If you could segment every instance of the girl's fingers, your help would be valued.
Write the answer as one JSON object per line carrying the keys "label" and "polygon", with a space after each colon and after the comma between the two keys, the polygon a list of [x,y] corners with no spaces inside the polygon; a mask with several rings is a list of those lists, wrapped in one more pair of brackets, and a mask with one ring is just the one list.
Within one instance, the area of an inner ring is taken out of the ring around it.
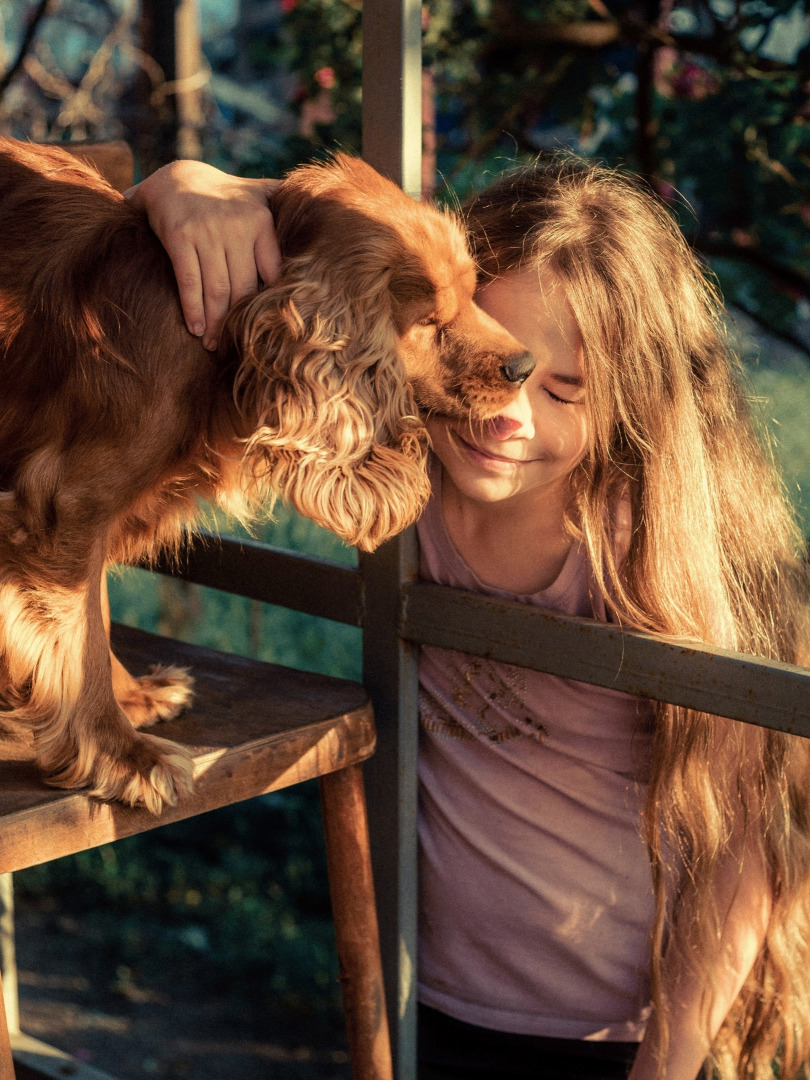
{"label": "girl's fingers", "polygon": [[260,283],[252,246],[249,242],[244,242],[225,251],[230,285],[230,294],[229,307],[233,305],[243,297],[254,293],[258,290]]}
{"label": "girl's fingers", "polygon": [[177,282],[184,319],[190,332],[197,337],[202,337],[205,331],[206,315],[203,300],[203,288],[200,264],[196,249],[193,245],[186,243],[175,243],[167,247]]}
{"label": "girl's fingers", "polygon": [[230,306],[243,296],[256,291],[260,280],[270,284],[278,277],[281,261],[267,200],[280,181],[231,177],[201,162],[179,161],[164,167],[126,193],[135,206],[147,212],[151,226],[169,253],[177,279],[184,319],[191,333],[203,337],[206,348],[214,348],[225,316]]}
{"label": "girl's fingers", "polygon": [[277,280],[281,269],[281,254],[276,235],[274,222],[272,213],[267,206],[267,202],[272,194],[279,186],[282,181],[275,179],[263,179],[261,193],[267,208],[266,221],[257,236],[254,248],[254,256],[260,279],[266,284],[272,284]]}
{"label": "girl's fingers", "polygon": [[265,284],[273,284],[279,276],[281,265],[281,255],[273,226],[272,215],[269,215],[267,226],[259,232],[254,247],[255,264],[260,278]]}
{"label": "girl's fingers", "polygon": [[221,325],[231,305],[231,279],[227,256],[222,245],[201,243],[196,252],[200,269],[205,329],[203,342],[206,348],[212,350],[216,347]]}

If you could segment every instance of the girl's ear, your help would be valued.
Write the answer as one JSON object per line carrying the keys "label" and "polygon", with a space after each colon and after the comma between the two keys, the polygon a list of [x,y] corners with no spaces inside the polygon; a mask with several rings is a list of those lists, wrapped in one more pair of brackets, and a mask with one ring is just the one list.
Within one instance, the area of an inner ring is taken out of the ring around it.
{"label": "girl's ear", "polygon": [[364,550],[371,550],[416,520],[430,494],[426,472],[427,438],[397,353],[398,340],[389,311],[350,311],[342,297],[319,281],[310,281],[289,266],[281,283],[240,303],[228,318],[227,330],[238,358],[234,381],[234,400],[245,424],[243,475],[257,497],[272,501],[277,495],[292,503],[299,512]]}

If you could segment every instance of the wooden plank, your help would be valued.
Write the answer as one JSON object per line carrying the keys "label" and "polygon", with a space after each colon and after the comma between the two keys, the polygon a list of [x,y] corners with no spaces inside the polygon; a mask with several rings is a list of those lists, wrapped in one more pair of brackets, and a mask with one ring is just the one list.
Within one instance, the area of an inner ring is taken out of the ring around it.
{"label": "wooden plank", "polygon": [[195,794],[156,818],[145,810],[104,803],[77,792],[66,792],[45,786],[34,763],[32,743],[8,737],[0,743],[0,873],[21,869],[306,780],[367,758],[374,750],[373,714],[366,692],[359,684],[254,661],[172,641],[127,628],[115,627],[113,639],[118,656],[134,674],[142,674],[153,662],[190,667],[196,679],[197,702],[188,713],[151,729],[192,749],[197,780]]}
{"label": "wooden plank", "polygon": [[810,737],[810,670],[692,642],[677,642],[587,619],[570,617],[528,605],[421,582],[409,585],[405,591],[401,633],[410,640],[453,649],[727,717]]}
{"label": "wooden plank", "polygon": [[356,569],[333,560],[297,553],[255,541],[215,536],[203,531],[194,534],[176,559],[165,557],[154,567],[157,571],[205,586],[354,626],[360,626],[362,621],[361,577]]}
{"label": "wooden plank", "polygon": [[[451,591],[428,583],[417,583],[406,591],[400,632],[411,642],[438,645],[685,706],[810,737],[810,672],[806,669],[694,643],[675,642],[587,620],[573,618],[471,592]],[[360,574],[342,564],[295,554],[259,544],[242,547],[242,541],[222,541],[222,550],[213,545],[196,547],[175,573],[190,580],[353,625],[362,625],[364,605],[378,588],[362,591]]]}

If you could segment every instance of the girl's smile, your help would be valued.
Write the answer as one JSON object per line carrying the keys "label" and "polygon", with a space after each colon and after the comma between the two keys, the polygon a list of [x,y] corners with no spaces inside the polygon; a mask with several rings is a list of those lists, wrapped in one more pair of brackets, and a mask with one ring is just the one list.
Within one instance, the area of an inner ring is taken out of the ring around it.
{"label": "girl's smile", "polygon": [[483,446],[474,442],[469,434],[465,438],[456,428],[450,428],[449,433],[457,442],[458,449],[460,453],[467,456],[482,468],[492,470],[494,474],[508,473],[530,463],[536,459],[525,459],[511,455],[506,455],[487,449]]}

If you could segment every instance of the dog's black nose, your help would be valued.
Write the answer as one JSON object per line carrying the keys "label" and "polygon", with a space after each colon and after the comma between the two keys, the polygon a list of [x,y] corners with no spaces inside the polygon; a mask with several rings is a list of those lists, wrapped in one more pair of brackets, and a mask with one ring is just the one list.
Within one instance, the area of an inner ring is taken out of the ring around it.
{"label": "dog's black nose", "polygon": [[535,368],[535,358],[528,350],[513,357],[505,364],[501,368],[501,372],[508,381],[512,383],[521,384],[525,381]]}

